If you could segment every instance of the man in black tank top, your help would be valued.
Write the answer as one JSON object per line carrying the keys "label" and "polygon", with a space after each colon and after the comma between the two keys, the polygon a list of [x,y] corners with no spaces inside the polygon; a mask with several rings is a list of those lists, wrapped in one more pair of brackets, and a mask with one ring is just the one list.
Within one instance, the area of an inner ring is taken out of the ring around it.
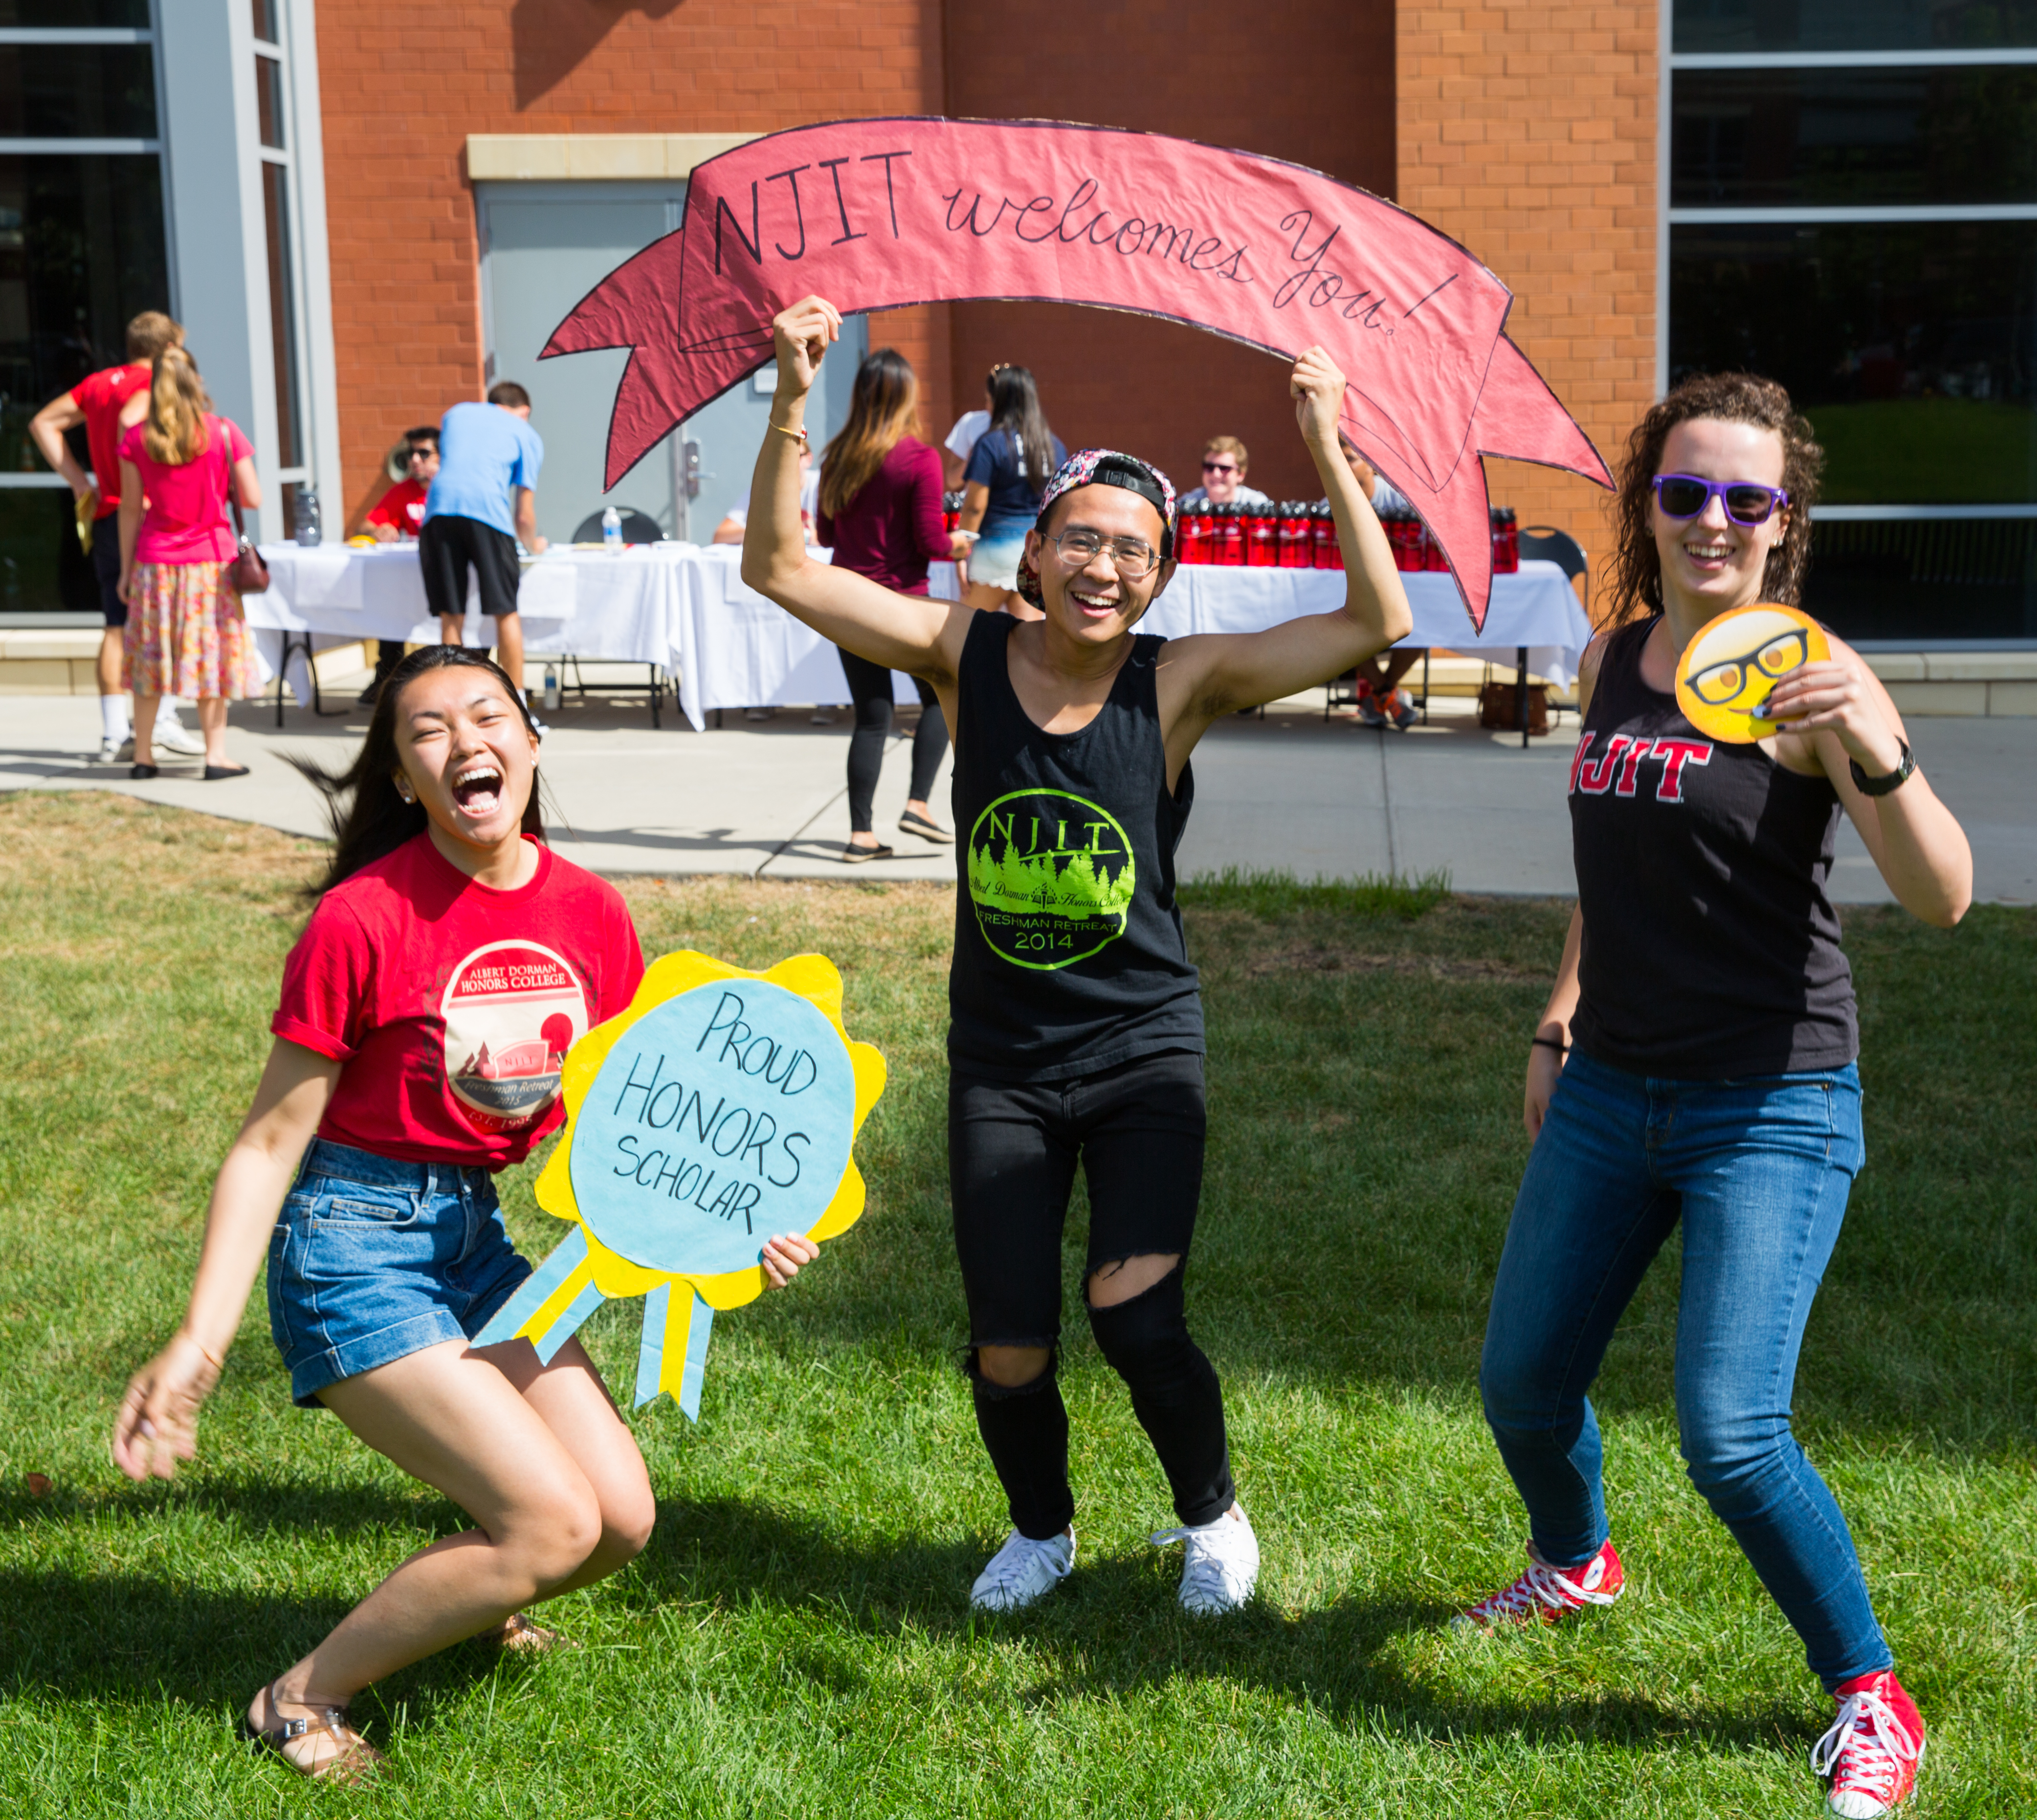
{"label": "man in black tank top", "polygon": [[814,374],[841,319],[830,304],[809,296],[775,320],[779,383],[753,485],[743,579],[843,649],[932,684],[954,734],[958,893],[951,985],[950,1164],[956,1239],[971,1318],[970,1375],[980,1430],[1010,1503],[1013,1531],[972,1589],[977,1606],[1011,1610],[1041,1596],[1071,1569],[1075,1553],[1066,1412],[1056,1380],[1062,1227],[1078,1162],[1090,1187],[1086,1308],[1099,1349],[1122,1377],[1168,1477],[1181,1526],[1155,1539],[1187,1543],[1181,1601],[1196,1613],[1233,1610],[1251,1595],[1259,1554],[1229,1473],[1220,1386],[1185,1324],[1183,1278],[1200,1191],[1204,1133],[1201,1005],[1174,898],[1174,852],[1193,795],[1189,754],[1218,718],[1325,682],[1408,634],[1412,622],[1385,536],[1337,445],[1344,378],[1319,348],[1298,360],[1288,379],[1298,424],[1332,505],[1347,579],[1344,606],[1253,635],[1162,640],[1132,629],[1173,573],[1173,493],[1165,476],[1132,457],[1089,449],[1069,458],[1048,488],[1020,569],[1021,589],[1045,616],[1027,622],[890,591],[807,557],[799,519],[797,449]]}

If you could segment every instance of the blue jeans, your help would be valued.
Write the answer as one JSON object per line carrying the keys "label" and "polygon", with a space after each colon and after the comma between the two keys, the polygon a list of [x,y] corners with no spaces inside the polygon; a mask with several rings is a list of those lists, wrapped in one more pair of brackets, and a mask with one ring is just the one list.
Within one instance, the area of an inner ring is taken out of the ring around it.
{"label": "blue jeans", "polygon": [[1678,1219],[1683,1225],[1683,1269],[1674,1363],[1680,1445],[1691,1482],[1738,1541],[1760,1580],[1805,1643],[1808,1663],[1827,1686],[1892,1665],[1844,1517],[1789,1429],[1791,1391],[1802,1335],[1864,1154],[1857,1068],[1704,1082],[1642,1078],[1574,1053],[1561,1077],[1518,1192],[1495,1287],[1480,1373],[1485,1412],[1503,1459],[1528,1509],[1536,1553],[1559,1567],[1586,1561],[1607,1540],[1600,1430],[1588,1394],[1620,1316]]}
{"label": "blue jeans", "polygon": [[300,1407],[319,1408],[323,1388],[436,1344],[475,1336],[532,1271],[508,1237],[489,1172],[480,1167],[401,1161],[322,1138],[313,1140],[271,1234],[267,1282],[272,1335],[291,1376],[293,1399]]}

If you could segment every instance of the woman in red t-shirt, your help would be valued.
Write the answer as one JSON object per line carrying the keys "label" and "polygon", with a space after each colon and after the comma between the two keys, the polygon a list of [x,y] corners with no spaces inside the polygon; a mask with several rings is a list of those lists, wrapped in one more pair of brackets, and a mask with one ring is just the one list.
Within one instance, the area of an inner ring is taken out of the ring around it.
{"label": "woman in red t-shirt", "polygon": [[[331,1408],[361,1440],[461,1506],[478,1525],[406,1560],[316,1648],[254,1697],[244,1725],[302,1774],[350,1783],[372,1773],[379,1756],[346,1723],[346,1704],[362,1686],[464,1638],[489,1633],[508,1648],[545,1648],[553,1638],[520,1617],[520,1607],[588,1584],[624,1565],[647,1540],[656,1512],[643,1459],[587,1354],[570,1340],[543,1366],[527,1339],[474,1349],[469,1343],[532,1271],[508,1239],[491,1180],[559,1124],[562,1055],[586,1029],[626,1008],[644,972],[634,928],[614,888],[558,857],[544,844],[535,792],[538,736],[506,674],[462,648],[429,645],[405,659],[380,697],[358,757],[341,778],[304,768],[333,798],[336,846],[307,927],[287,960],[272,1049],[251,1111],[214,1185],[196,1278],[183,1323],[164,1350],[131,1380],[115,1426],[114,1459],[130,1477],[168,1476],[195,1452],[195,1416],[217,1377],[266,1249],[271,1327],[300,1407]],[[798,1237],[769,1240],[759,1258],[768,1283],[781,1287],[818,1249]]]}
{"label": "woman in red t-shirt", "polygon": [[124,651],[130,683],[134,693],[135,780],[153,779],[158,768],[147,759],[157,703],[164,694],[195,698],[206,748],[204,776],[207,781],[244,776],[248,770],[225,759],[226,702],[259,690],[251,640],[243,621],[240,598],[225,582],[239,542],[226,518],[229,489],[244,509],[259,508],[261,496],[251,444],[232,421],[216,416],[191,355],[176,345],[154,357],[146,417],[124,431],[119,438],[121,572],[116,592],[128,607]]}

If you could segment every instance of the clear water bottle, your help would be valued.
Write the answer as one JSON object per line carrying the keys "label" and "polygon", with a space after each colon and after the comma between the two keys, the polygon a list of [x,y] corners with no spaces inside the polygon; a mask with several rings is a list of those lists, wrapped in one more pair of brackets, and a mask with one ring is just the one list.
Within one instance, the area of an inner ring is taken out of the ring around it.
{"label": "clear water bottle", "polygon": [[601,521],[603,546],[606,550],[611,553],[620,552],[624,546],[621,515],[616,508],[610,506],[604,510]]}
{"label": "clear water bottle", "polygon": [[555,663],[547,662],[544,670],[542,700],[546,712],[556,712],[561,707],[561,693],[557,666]]}
{"label": "clear water bottle", "polygon": [[320,510],[315,488],[308,484],[301,484],[296,489],[293,510],[295,540],[300,546],[316,547],[322,542]]}

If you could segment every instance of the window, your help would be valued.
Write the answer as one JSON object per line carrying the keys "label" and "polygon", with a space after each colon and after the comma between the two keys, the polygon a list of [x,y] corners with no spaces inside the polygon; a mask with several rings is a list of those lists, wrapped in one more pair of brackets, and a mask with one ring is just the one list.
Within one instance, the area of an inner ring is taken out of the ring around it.
{"label": "window", "polygon": [[1807,604],[1850,636],[1905,642],[2037,640],[2037,0],[1674,0],[1666,156],[1668,376],[1742,366],[1780,380],[1812,421],[1828,455]]}
{"label": "window", "polygon": [[[125,323],[140,311],[170,308],[153,32],[148,0],[0,0],[0,612],[96,610],[96,588],[74,533],[69,489],[43,463],[25,432],[35,411],[93,371],[123,361]],[[81,463],[88,459],[81,432],[72,440]]]}
{"label": "window", "polygon": [[267,258],[267,269],[282,512],[278,528],[285,534],[294,527],[297,493],[308,478],[304,416],[293,196],[293,173],[281,8],[275,0],[249,0],[253,28],[255,78]]}

